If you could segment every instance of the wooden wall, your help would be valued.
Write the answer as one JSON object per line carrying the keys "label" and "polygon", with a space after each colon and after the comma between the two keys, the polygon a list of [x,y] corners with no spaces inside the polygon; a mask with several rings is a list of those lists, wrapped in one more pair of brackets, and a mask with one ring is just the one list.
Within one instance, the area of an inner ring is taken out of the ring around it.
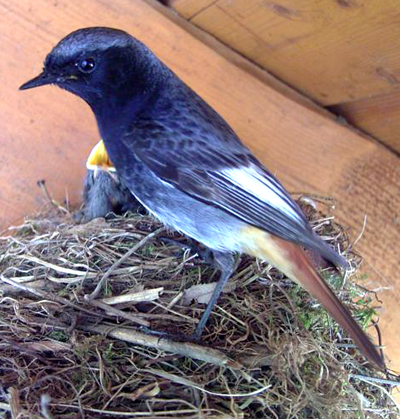
{"label": "wooden wall", "polygon": [[400,152],[399,108],[400,96],[400,2],[396,0],[199,0],[171,0],[170,4],[183,16],[310,98],[347,118],[348,121]]}
{"label": "wooden wall", "polygon": [[360,234],[366,215],[367,221],[363,235],[356,248],[364,256],[369,275],[365,285],[374,288],[383,286],[388,290],[380,294],[385,303],[385,309],[380,323],[388,354],[394,361],[393,366],[400,369],[398,303],[400,296],[399,254],[400,230],[400,197],[398,191],[400,180],[400,161],[397,156],[376,142],[368,140],[335,121],[295,92],[280,84],[258,68],[183,21],[173,16],[161,5],[149,0],[83,0],[76,2],[65,0],[0,0],[0,38],[3,42],[0,51],[0,75],[2,82],[0,93],[0,141],[2,148],[0,171],[0,225],[4,227],[41,207],[42,195],[36,185],[37,180],[46,179],[51,193],[59,202],[68,196],[72,203],[79,203],[83,179],[85,160],[89,150],[99,139],[93,115],[83,101],[54,87],[46,87],[23,92],[18,91],[18,86],[40,72],[45,55],[60,38],[80,27],[100,25],[122,28],[142,40],[168,65],[225,117],[244,141],[290,191],[301,191],[333,197],[338,201],[335,213],[354,239]]}

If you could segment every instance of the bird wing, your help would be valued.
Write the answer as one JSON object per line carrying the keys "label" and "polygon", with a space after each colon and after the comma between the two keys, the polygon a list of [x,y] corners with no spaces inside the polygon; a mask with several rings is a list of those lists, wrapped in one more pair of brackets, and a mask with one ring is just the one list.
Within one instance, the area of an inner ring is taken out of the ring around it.
{"label": "bird wing", "polygon": [[157,130],[138,127],[123,139],[134,142],[130,148],[134,150],[135,155],[159,177],[194,198],[218,207],[248,223],[258,227],[280,238],[312,248],[337,265],[343,265],[343,259],[332,249],[313,233],[303,213],[277,179],[268,171],[261,164],[237,138],[232,141],[229,137],[236,134],[228,132],[228,137],[206,138],[195,140],[177,132],[172,136],[160,126]]}

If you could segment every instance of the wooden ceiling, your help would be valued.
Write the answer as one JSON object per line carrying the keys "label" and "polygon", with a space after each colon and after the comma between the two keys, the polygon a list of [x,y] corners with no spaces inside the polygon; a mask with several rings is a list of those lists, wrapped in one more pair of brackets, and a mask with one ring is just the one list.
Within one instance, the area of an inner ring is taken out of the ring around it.
{"label": "wooden ceiling", "polygon": [[400,2],[396,0],[275,0],[170,0],[170,4],[181,15],[273,74],[286,83],[325,107],[345,117],[348,121],[386,144],[400,153]]}

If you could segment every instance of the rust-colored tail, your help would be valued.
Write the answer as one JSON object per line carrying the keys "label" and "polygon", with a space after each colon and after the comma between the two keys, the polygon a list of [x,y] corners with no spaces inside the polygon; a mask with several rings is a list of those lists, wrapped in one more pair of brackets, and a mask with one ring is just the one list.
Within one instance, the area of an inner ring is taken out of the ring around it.
{"label": "rust-colored tail", "polygon": [[[336,321],[348,332],[350,336],[358,346],[369,361],[373,363],[381,369],[385,368],[384,362],[378,351],[365,333],[353,318],[349,311],[340,301],[318,273],[304,250],[299,246],[295,244],[281,239],[253,227],[249,227],[246,232],[247,239],[245,247],[247,252],[268,261],[291,279],[303,287],[315,298],[319,301]],[[250,236],[253,240],[249,240]]]}
{"label": "rust-colored tail", "polygon": [[320,302],[331,315],[348,333],[361,350],[368,360],[376,364],[379,368],[384,369],[385,365],[383,360],[379,353],[369,338],[354,319],[347,308],[341,302],[330,288],[317,272],[304,251],[299,247],[289,242],[290,247],[285,243],[293,258],[292,260],[296,266],[293,270],[294,278],[290,278],[296,281],[302,286],[315,298]]}

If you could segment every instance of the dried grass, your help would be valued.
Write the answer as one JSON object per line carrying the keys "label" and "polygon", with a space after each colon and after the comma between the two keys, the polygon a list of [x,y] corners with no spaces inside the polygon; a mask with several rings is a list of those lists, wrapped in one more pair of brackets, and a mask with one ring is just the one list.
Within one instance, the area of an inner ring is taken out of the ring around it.
{"label": "dried grass", "polygon": [[[206,418],[395,418],[400,412],[392,399],[390,377],[367,368],[359,352],[320,306],[306,293],[267,264],[242,255],[229,290],[222,295],[209,323],[201,345],[165,339],[164,332],[179,336],[190,335],[204,310],[204,304],[183,304],[184,291],[195,285],[217,281],[218,272],[188,251],[183,252],[178,247],[159,238],[171,234],[160,230],[161,226],[148,216],[132,214],[107,221],[99,219],[84,225],[75,225],[68,211],[53,210],[14,228],[12,236],[0,238],[0,418],[9,418]],[[346,236],[342,228],[307,205],[307,213],[317,231],[346,256],[353,268],[344,278],[332,268],[326,266],[322,273],[364,326],[377,319],[376,305],[380,303],[374,294],[353,283],[361,259],[350,250]],[[185,238],[175,234],[173,238],[185,244]],[[104,286],[93,294],[102,277]],[[372,376],[379,380],[373,383],[367,379]]]}

